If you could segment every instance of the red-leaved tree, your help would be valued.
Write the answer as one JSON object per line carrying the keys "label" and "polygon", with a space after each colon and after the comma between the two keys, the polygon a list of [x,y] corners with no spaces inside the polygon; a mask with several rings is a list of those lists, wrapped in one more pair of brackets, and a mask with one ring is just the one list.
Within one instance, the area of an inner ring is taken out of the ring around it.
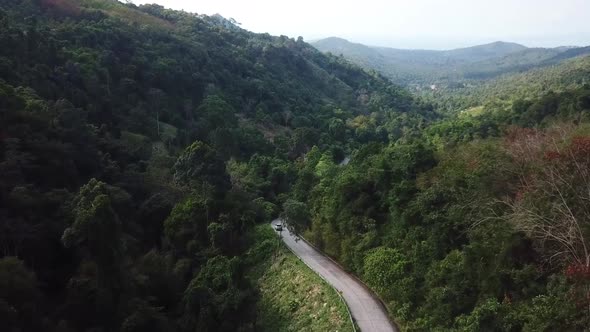
{"label": "red-leaved tree", "polygon": [[507,218],[517,228],[534,240],[551,265],[563,268],[568,279],[578,286],[576,290],[576,299],[579,305],[586,306],[590,313],[590,136],[576,135],[576,127],[562,126],[543,131],[530,129],[512,129],[507,136],[505,143],[506,152],[511,156],[520,182],[516,194],[505,202],[511,207]]}

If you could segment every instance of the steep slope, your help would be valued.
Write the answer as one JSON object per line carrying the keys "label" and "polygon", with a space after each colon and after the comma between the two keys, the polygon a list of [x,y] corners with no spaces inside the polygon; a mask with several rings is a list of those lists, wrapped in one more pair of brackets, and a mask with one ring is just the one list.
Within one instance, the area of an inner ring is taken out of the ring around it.
{"label": "steep slope", "polygon": [[138,7],[110,0],[0,0],[0,237],[0,320],[6,331],[220,331],[253,330],[256,320],[256,304],[259,300],[255,282],[247,279],[248,252],[254,244],[242,235],[254,226],[275,217],[296,177],[295,162],[314,147],[330,153],[336,161],[357,144],[393,141],[419,131],[419,126],[428,121],[431,110],[380,75],[370,74],[336,57],[325,56],[303,41],[248,32],[219,16],[212,17],[164,9],[154,5]]}
{"label": "steep slope", "polygon": [[[589,198],[590,114],[590,86],[568,89],[587,82],[586,64],[563,71],[567,77],[554,80],[566,91],[554,94],[552,85],[532,84],[534,96],[519,100],[491,97],[483,106],[439,120],[432,106],[416,99],[380,75],[367,72],[339,57],[324,55],[301,40],[250,33],[226,19],[106,0],[0,0],[0,245],[0,321],[5,331],[231,332],[278,328],[271,322],[258,320],[259,309],[271,307],[305,315],[343,310],[286,302],[262,282],[275,282],[273,271],[292,271],[289,266],[271,267],[263,280],[252,277],[252,265],[278,253],[275,239],[258,242],[245,234],[280,215],[289,225],[360,277],[383,298],[392,316],[410,331],[580,331],[590,326],[588,273],[590,226]],[[324,331],[331,320],[324,315],[317,321]],[[304,316],[298,325],[280,324],[279,328],[308,325]],[[283,277],[276,289],[291,286]],[[277,311],[268,311],[263,316],[273,318]],[[408,72],[412,80],[425,76]],[[529,79],[521,75],[517,85]]]}
{"label": "steep slope", "polygon": [[[301,232],[319,248],[359,276],[379,294],[403,331],[508,331],[585,330],[590,321],[588,294],[588,252],[582,248],[589,246],[590,218],[586,215],[590,142],[590,84],[582,88],[515,101],[505,106],[504,100],[493,99],[487,104],[435,123],[424,130],[423,138],[391,145],[367,145],[352,154],[350,163],[344,166],[333,163],[318,151],[311,151],[300,168],[300,182],[295,185],[289,206],[301,206],[301,211],[284,209],[290,223],[303,226]],[[575,217],[579,236],[566,243],[560,239],[572,233],[571,219]]]}
{"label": "steep slope", "polygon": [[[155,6],[135,8],[112,1],[85,0],[78,2],[69,0],[60,2],[44,1],[44,7],[28,8],[25,1],[17,6],[40,16],[39,21],[56,26],[28,37],[34,49],[3,48],[4,71],[0,73],[8,83],[15,85],[32,82],[32,88],[41,93],[56,73],[35,72],[32,68],[42,63],[53,69],[69,65],[80,78],[71,75],[64,77],[75,87],[77,78],[83,85],[75,88],[82,91],[84,96],[71,101],[78,107],[110,94],[118,117],[131,121],[128,115],[129,105],[121,105],[122,97],[132,92],[142,102],[151,103],[148,99],[148,89],[159,89],[163,93],[157,98],[170,104],[162,110],[159,120],[180,128],[185,127],[188,114],[185,109],[187,95],[192,105],[199,105],[207,94],[222,93],[230,104],[247,118],[268,115],[276,125],[289,126],[291,119],[301,115],[314,117],[319,109],[329,104],[359,113],[367,111],[370,103],[381,98],[376,91],[385,91],[391,85],[384,79],[375,75],[370,75],[335,58],[324,56],[302,41],[296,41],[283,37],[253,34],[230,24],[222,23],[216,18],[171,11]],[[400,99],[386,106],[402,110],[413,101],[400,95]],[[10,27],[26,29],[28,24],[15,20],[9,23]],[[22,32],[6,41],[5,45],[15,44],[17,38],[25,37]],[[106,22],[118,29],[113,31],[102,29]],[[83,80],[91,74],[98,81],[90,83]],[[31,68],[14,72],[10,70],[13,66]],[[66,17],[72,20],[72,24],[60,24]],[[37,54],[33,60],[22,52]],[[125,22],[144,24],[137,27],[131,26]],[[44,56],[37,56],[45,50],[51,51]],[[96,69],[97,64],[102,66],[102,73]],[[32,80],[31,75],[40,76]]]}
{"label": "steep slope", "polygon": [[251,272],[251,277],[260,287],[261,298],[257,305],[257,317],[256,326],[257,330],[273,332],[302,331],[327,331],[331,330],[346,331],[356,331],[350,318],[345,302],[341,300],[335,289],[323,280],[301,260],[279,242],[279,237],[272,231],[268,225],[263,224],[256,227],[252,233],[257,244],[251,256],[256,256],[255,267]]}

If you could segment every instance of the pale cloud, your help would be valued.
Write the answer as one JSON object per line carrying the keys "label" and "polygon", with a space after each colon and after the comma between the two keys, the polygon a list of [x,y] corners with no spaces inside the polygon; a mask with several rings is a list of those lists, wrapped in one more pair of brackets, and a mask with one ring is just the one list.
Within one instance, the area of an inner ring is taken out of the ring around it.
{"label": "pale cloud", "polygon": [[499,40],[519,42],[531,46],[590,45],[590,0],[447,0],[356,0],[324,1],[316,0],[281,1],[259,0],[248,1],[222,0],[201,0],[197,1],[183,0],[135,0],[137,4],[155,2],[165,7],[184,10],[201,14],[218,14],[236,19],[244,28],[256,32],[267,32],[274,35],[302,36],[307,40],[337,36],[368,44],[407,48],[452,48]]}

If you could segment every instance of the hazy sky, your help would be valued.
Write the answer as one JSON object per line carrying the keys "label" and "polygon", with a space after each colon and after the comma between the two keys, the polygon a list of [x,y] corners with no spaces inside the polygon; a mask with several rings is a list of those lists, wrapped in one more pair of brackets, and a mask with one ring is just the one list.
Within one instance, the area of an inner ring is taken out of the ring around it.
{"label": "hazy sky", "polygon": [[590,45],[590,0],[388,0],[293,0],[289,1],[271,0],[134,0],[135,4],[146,3],[157,3],[165,7],[184,10],[201,14],[220,14],[228,18],[234,18],[246,29],[256,32],[267,32],[274,35],[303,36],[306,41],[332,36],[337,36],[365,44],[407,48],[448,49],[501,40],[517,42],[532,46]]}

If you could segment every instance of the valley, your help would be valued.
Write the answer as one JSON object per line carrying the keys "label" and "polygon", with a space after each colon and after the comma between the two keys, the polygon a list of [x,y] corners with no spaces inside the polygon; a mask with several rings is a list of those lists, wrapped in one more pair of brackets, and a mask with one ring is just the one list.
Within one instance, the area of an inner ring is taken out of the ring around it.
{"label": "valley", "polygon": [[[227,16],[112,0],[0,0],[0,320],[3,331],[227,332],[232,331],[458,331],[585,331],[590,325],[590,54],[588,47],[527,47],[520,43],[500,42],[445,51],[415,50],[366,46],[335,37],[308,43],[305,38],[251,31]],[[290,23],[295,15],[268,15],[251,2],[226,5],[258,22],[281,16],[274,24]],[[284,219],[283,244],[268,223]],[[577,18],[564,4],[552,4]],[[202,2],[203,9],[223,4]],[[313,247],[294,240],[303,236]],[[355,30],[368,27],[355,21]],[[346,304],[357,323],[351,323]]]}
{"label": "valley", "polygon": [[466,48],[443,51],[419,50],[410,50],[381,47],[373,47],[351,42],[337,37],[332,37],[315,41],[311,44],[322,52],[328,52],[337,56],[341,55],[362,67],[382,73],[396,83],[406,85],[409,89],[418,91],[444,89],[454,89],[467,88],[486,80],[508,75],[526,72],[530,70],[555,66],[560,64],[567,60],[590,55],[590,47],[530,48],[519,44],[506,42],[498,42]]}

